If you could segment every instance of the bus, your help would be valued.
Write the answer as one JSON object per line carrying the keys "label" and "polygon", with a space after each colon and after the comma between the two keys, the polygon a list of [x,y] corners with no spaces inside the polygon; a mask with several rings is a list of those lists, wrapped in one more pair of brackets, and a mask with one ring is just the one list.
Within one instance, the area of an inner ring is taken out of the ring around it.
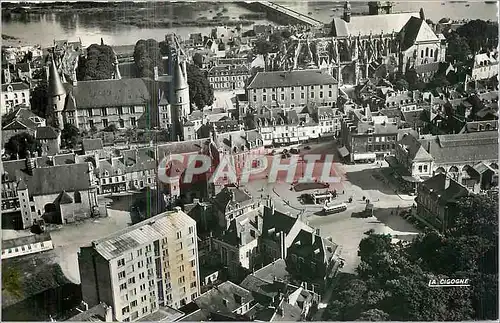
{"label": "bus", "polygon": [[342,212],[347,210],[347,206],[345,203],[341,203],[343,204],[331,205],[326,204],[323,208],[323,213],[326,214],[332,214]]}

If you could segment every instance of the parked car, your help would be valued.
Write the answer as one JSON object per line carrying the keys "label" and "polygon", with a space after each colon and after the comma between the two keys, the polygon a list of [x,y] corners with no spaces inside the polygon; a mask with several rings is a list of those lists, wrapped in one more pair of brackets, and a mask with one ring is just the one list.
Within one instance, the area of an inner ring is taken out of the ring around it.
{"label": "parked car", "polygon": [[299,154],[300,152],[300,150],[296,148],[292,148],[291,150],[290,148],[290,153],[293,154]]}
{"label": "parked car", "polygon": [[302,148],[305,150],[309,150],[312,148],[310,146],[306,146]]}

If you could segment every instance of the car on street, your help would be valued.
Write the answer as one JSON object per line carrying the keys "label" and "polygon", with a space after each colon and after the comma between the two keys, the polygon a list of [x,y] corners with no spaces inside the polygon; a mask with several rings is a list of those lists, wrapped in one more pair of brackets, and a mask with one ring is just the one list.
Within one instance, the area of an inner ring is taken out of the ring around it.
{"label": "car on street", "polygon": [[309,150],[312,148],[310,146],[306,146],[302,148],[305,150]]}
{"label": "car on street", "polygon": [[296,148],[291,148],[290,151],[291,154],[299,154],[300,152],[300,150]]}

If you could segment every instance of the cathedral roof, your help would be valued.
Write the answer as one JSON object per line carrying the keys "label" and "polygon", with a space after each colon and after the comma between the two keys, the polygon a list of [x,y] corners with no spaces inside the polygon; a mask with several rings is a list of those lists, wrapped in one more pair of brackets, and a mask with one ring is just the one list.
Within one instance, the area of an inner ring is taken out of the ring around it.
{"label": "cathedral roof", "polygon": [[405,50],[413,46],[416,42],[423,41],[438,41],[438,38],[428,24],[423,20],[419,18],[415,17],[411,17],[404,26],[401,32],[402,40],[402,44],[401,49]]}
{"label": "cathedral roof", "polygon": [[376,35],[380,34],[382,32],[385,34],[390,34],[393,32],[398,33],[412,17],[419,17],[419,13],[400,13],[379,15],[357,16],[352,16],[349,23],[336,17],[333,21],[332,30],[334,32],[334,36],[338,37],[357,36],[367,36],[371,34]]}

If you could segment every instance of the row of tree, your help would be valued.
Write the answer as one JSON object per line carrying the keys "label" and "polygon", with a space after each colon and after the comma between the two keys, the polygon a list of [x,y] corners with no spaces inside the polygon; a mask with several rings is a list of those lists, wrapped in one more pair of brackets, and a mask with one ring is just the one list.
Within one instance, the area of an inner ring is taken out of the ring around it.
{"label": "row of tree", "polygon": [[478,20],[473,20],[457,28],[456,31],[452,31],[446,36],[448,44],[447,55],[450,61],[466,62],[472,54],[485,50],[490,50],[496,48],[498,44],[498,23],[484,21],[484,20],[476,19]]}
{"label": "row of tree", "polygon": [[90,45],[87,49],[87,56],[80,56],[77,71],[77,79],[81,81],[111,79],[115,70],[114,66],[115,58],[113,50],[110,46],[101,43],[101,45],[95,44]]}
{"label": "row of tree", "polygon": [[[409,244],[392,244],[390,235],[381,235],[368,232],[369,236],[361,241],[358,253],[362,261],[357,269],[358,276],[336,287],[342,290],[328,307],[325,319],[335,321],[351,320],[378,321],[388,320],[407,321],[421,321],[498,320],[498,201],[496,197],[477,195],[464,198],[460,201],[460,213],[455,215],[456,223],[452,230],[443,235],[433,232],[421,235]],[[430,279],[465,278],[470,279],[470,287],[430,288],[428,284]]]}
{"label": "row of tree", "polygon": [[[159,75],[164,74],[164,63],[161,56],[168,56],[172,54],[172,50],[167,42],[158,42],[152,39],[147,40],[140,40],[136,43],[134,51],[134,60],[140,77],[146,77],[153,78],[154,74],[154,67],[157,66]],[[189,88],[190,98],[190,102],[195,106],[200,109],[213,104],[214,98],[213,89],[206,75],[202,72],[198,66],[191,64],[187,64],[187,80]],[[197,65],[201,66],[204,58],[198,54],[194,60]],[[173,73],[173,71],[168,72]]]}

